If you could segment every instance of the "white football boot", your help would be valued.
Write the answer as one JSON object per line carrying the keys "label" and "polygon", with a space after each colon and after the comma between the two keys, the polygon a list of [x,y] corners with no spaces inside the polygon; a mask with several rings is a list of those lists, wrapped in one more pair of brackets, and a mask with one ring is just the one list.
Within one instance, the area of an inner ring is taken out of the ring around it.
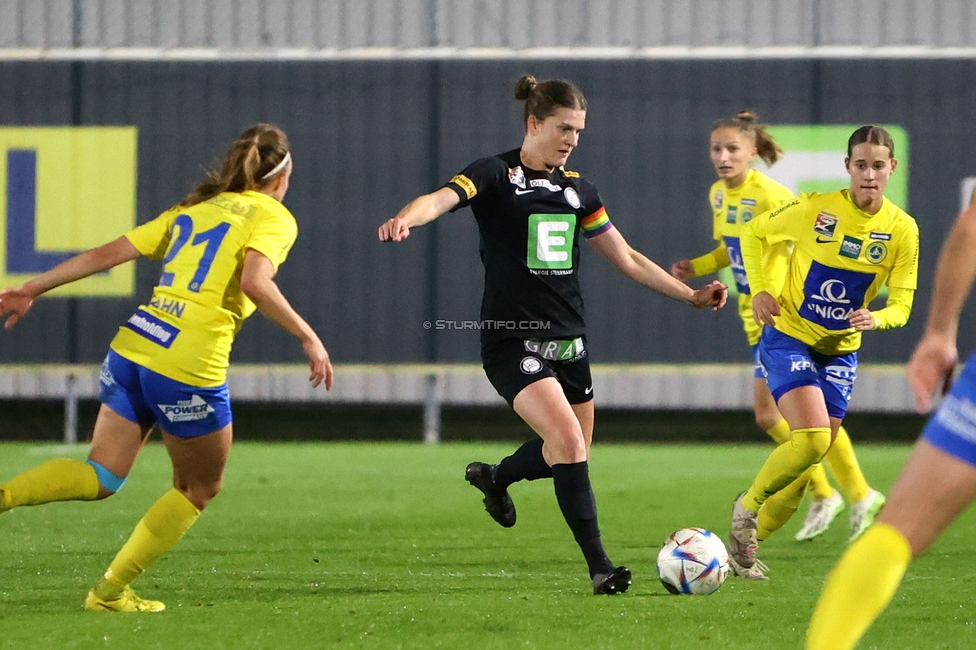
{"label": "white football boot", "polygon": [[874,522],[876,516],[885,503],[886,499],[882,493],[872,489],[866,497],[852,504],[851,503],[850,524],[850,532],[849,541],[853,541],[866,531],[869,526]]}
{"label": "white football boot", "polygon": [[795,539],[799,541],[812,540],[825,532],[836,517],[844,508],[844,500],[836,489],[832,496],[824,499],[811,499],[810,505],[802,527],[795,535]]}

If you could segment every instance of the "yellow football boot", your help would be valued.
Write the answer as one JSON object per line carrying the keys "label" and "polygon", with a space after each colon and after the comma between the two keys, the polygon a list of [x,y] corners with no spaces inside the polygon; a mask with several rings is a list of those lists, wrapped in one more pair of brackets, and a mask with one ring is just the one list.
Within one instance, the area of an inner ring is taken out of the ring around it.
{"label": "yellow football boot", "polygon": [[159,601],[143,599],[136,595],[130,586],[126,586],[120,595],[114,599],[108,600],[98,597],[93,589],[89,592],[84,603],[84,608],[88,610],[97,611],[122,612],[160,612],[165,610],[165,604]]}

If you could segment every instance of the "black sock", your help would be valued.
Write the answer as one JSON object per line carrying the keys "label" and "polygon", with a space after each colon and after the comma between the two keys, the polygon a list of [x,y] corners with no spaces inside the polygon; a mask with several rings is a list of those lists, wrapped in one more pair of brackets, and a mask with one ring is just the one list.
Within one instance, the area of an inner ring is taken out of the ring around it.
{"label": "black sock", "polygon": [[495,482],[499,487],[506,488],[513,483],[522,480],[534,480],[553,477],[552,469],[546,462],[542,454],[543,440],[538,438],[524,444],[511,455],[505,458],[498,464],[495,475]]}
{"label": "black sock", "polygon": [[552,470],[553,482],[558,503],[563,515],[583,553],[588,565],[591,578],[598,573],[610,573],[613,569],[613,565],[603,548],[598,525],[596,505],[588,474],[588,463],[584,461],[579,463],[553,465]]}

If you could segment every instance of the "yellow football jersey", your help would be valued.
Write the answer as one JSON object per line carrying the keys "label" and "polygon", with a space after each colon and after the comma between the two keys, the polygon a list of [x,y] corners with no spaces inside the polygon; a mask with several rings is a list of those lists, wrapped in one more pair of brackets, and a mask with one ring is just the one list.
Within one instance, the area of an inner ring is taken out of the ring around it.
{"label": "yellow football jersey", "polygon": [[862,334],[849,326],[849,317],[853,311],[867,307],[887,280],[889,288],[915,291],[917,284],[918,254],[918,228],[913,218],[885,198],[879,211],[874,216],[863,212],[853,203],[846,190],[831,193],[804,195],[779,208],[761,215],[752,221],[742,239],[745,264],[754,292],[765,290],[766,283],[758,261],[762,245],[792,242],[794,246],[784,287],[778,299],[782,313],[776,320],[776,329],[808,344],[818,351],[827,354],[843,354],[858,350]]}
{"label": "yellow football jersey", "polygon": [[[750,345],[758,343],[762,328],[753,319],[751,291],[746,272],[742,262],[740,239],[742,232],[754,217],[777,207],[795,196],[788,188],[764,174],[755,170],[750,170],[745,181],[737,188],[729,189],[721,179],[712,185],[708,196],[713,213],[713,236],[719,243],[719,247],[712,253],[718,265],[713,271],[726,266],[731,267],[739,295],[738,300],[739,314]],[[783,242],[778,244],[764,247],[762,261],[763,271],[771,294],[778,295],[785,280],[791,244]],[[696,263],[696,271],[701,269]]]}
{"label": "yellow football jersey", "polygon": [[121,356],[172,379],[194,386],[208,387],[224,384],[233,340],[244,319],[254,312],[255,306],[241,291],[240,284],[244,258],[249,248],[268,256],[276,269],[286,258],[297,236],[297,224],[292,214],[277,200],[260,192],[246,191],[242,193],[225,192],[205,202],[189,207],[175,207],[125,235],[141,254],[163,261],[162,274],[149,303],[141,306],[119,330],[110,346]]}

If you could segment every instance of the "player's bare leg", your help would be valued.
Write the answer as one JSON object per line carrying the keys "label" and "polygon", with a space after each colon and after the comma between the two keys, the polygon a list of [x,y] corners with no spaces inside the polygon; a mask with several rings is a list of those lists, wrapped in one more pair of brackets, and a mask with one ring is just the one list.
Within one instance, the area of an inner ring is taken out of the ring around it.
{"label": "player's bare leg", "polygon": [[916,446],[890,493],[888,501],[872,527],[858,540],[851,545],[829,575],[812,618],[807,638],[807,649],[814,650],[852,647],[892,599],[912,558],[922,554],[976,497],[976,467],[939,449],[922,439]]}
{"label": "player's bare leg", "polygon": [[138,523],[134,531],[113,560],[101,581],[89,593],[85,603],[86,609],[118,612],[161,611],[166,608],[162,602],[142,599],[133,592],[129,584],[162,555],[173,547],[194,523],[202,510],[219,491],[233,436],[231,424],[219,430],[202,436],[182,438],[163,432],[163,439],[173,463],[173,488],[155,503]]}

